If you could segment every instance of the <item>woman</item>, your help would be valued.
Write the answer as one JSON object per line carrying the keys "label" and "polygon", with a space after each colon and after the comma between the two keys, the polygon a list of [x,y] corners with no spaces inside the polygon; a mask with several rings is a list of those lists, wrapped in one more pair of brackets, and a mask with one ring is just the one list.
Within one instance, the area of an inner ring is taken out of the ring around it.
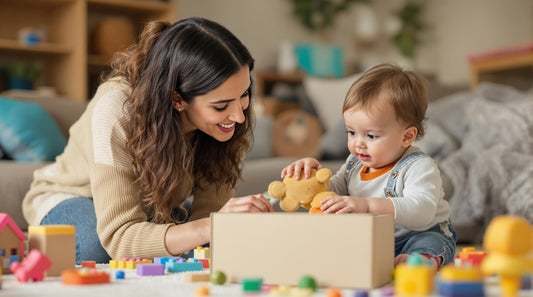
{"label": "woman", "polygon": [[[269,202],[261,195],[230,199],[240,174],[240,164],[248,148],[252,129],[251,86],[250,74],[254,61],[246,48],[232,33],[217,23],[201,18],[188,18],[172,24],[159,21],[148,23],[137,43],[114,59],[111,73],[97,91],[85,112],[70,130],[70,138],[63,154],[58,156],[55,163],[36,171],[32,185],[23,202],[24,215],[29,224],[68,224],[76,226],[76,263],[89,259],[105,264],[110,258],[169,256],[180,254],[209,241],[210,225],[208,216],[212,212],[273,212]],[[189,211],[182,205],[190,194],[195,196]]]}

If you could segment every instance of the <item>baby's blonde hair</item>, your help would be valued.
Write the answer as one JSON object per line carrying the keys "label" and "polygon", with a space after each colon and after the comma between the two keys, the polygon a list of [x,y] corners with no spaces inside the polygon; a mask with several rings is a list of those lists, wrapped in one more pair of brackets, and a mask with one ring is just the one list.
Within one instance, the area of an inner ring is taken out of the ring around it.
{"label": "baby's blonde hair", "polygon": [[378,99],[384,100],[393,106],[398,119],[406,124],[417,128],[417,139],[421,139],[424,135],[424,127],[425,115],[428,103],[426,89],[424,85],[424,79],[414,71],[403,69],[397,66],[390,64],[380,64],[368,70],[357,80],[352,84],[345,98],[343,106],[343,112],[354,107],[362,108],[368,111],[374,106]]}

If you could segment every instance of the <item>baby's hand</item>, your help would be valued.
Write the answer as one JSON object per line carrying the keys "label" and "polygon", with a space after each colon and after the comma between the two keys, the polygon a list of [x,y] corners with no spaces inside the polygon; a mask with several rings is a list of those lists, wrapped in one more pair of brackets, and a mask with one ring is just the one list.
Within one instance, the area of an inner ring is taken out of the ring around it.
{"label": "baby's hand", "polygon": [[329,196],[321,200],[321,209],[326,213],[333,213],[337,214],[348,213],[368,213],[369,209],[368,201],[364,198],[345,196]]}
{"label": "baby's hand", "polygon": [[300,178],[302,167],[304,170],[304,175],[306,179],[310,177],[312,168],[318,170],[324,167],[314,158],[303,158],[292,163],[283,169],[281,173],[281,178],[284,178],[285,176],[290,177],[294,176],[296,180],[299,180]]}

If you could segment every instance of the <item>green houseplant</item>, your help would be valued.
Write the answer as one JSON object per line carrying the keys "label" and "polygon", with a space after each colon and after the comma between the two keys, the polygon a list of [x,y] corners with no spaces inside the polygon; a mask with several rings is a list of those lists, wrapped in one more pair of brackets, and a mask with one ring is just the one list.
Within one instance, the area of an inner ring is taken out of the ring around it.
{"label": "green houseplant", "polygon": [[293,5],[293,14],[295,15],[305,28],[312,32],[321,31],[332,26],[336,17],[338,14],[347,10],[351,4],[358,3],[367,3],[371,0],[339,0],[335,1],[329,0],[290,0]]}
{"label": "green houseplant", "polygon": [[42,64],[39,62],[31,62],[13,61],[7,65],[6,71],[7,75],[9,89],[33,89],[34,83],[39,77],[42,71]]}
{"label": "green houseplant", "polygon": [[420,36],[421,33],[427,26],[422,22],[421,17],[423,10],[422,4],[413,1],[409,1],[399,10],[394,14],[400,20],[401,26],[398,32],[393,37],[393,41],[396,46],[402,55],[410,59],[414,58],[416,51],[416,47],[421,43]]}

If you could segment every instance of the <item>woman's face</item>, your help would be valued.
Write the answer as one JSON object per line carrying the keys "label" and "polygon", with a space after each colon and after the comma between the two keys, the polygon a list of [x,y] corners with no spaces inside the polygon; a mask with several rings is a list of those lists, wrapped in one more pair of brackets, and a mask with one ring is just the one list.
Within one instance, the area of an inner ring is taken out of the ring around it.
{"label": "woman's face", "polygon": [[249,91],[251,82],[249,69],[248,65],[242,67],[239,71],[230,77],[218,87],[203,95],[196,96],[190,103],[184,103],[181,118],[186,134],[189,136],[193,134],[195,130],[199,130],[221,142],[228,141],[233,136],[235,129],[237,123],[242,123],[246,120],[243,111],[248,108],[250,101],[250,96]]}

